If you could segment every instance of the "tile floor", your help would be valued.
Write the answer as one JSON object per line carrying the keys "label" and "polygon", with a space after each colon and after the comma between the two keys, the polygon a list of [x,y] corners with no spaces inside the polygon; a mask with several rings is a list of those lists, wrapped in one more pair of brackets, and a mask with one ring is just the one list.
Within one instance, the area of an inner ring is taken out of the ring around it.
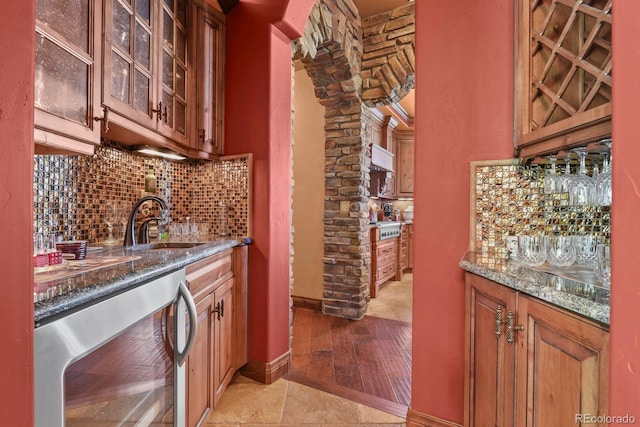
{"label": "tile floor", "polygon": [[[281,426],[296,426],[315,427],[334,426],[349,427],[356,426],[379,427],[405,426],[405,419],[317,389],[282,378],[267,386],[239,375],[232,381],[206,425],[227,427],[246,426],[274,427]],[[380,317],[407,322],[411,322],[412,302],[412,274],[405,274],[402,281],[389,283],[383,287],[378,298],[371,300],[367,315]]]}

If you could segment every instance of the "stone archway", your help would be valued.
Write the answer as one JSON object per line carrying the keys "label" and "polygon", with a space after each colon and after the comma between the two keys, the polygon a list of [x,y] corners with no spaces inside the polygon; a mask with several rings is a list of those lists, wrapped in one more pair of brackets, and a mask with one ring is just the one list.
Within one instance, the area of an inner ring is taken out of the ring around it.
{"label": "stone archway", "polygon": [[325,108],[325,176],[323,284],[323,298],[322,305],[324,313],[352,319],[361,319],[366,312],[369,295],[370,244],[368,218],[370,147],[364,131],[369,108],[397,102],[413,87],[413,4],[408,11],[392,12],[387,16],[361,21],[357,9],[351,0],[318,0],[312,9],[302,37],[293,43],[293,58],[301,60],[314,85],[315,96]]}

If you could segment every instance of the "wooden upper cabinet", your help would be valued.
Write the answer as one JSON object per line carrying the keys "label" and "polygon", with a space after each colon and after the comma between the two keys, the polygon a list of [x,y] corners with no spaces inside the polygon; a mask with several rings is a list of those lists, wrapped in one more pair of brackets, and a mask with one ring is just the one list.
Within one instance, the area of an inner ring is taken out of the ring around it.
{"label": "wooden upper cabinet", "polygon": [[396,153],[396,197],[413,197],[414,193],[414,132],[412,131],[395,131]]}
{"label": "wooden upper cabinet", "polygon": [[516,154],[523,157],[552,153],[610,136],[611,132],[612,47],[611,26],[611,0],[517,0],[517,10],[515,95],[516,99]]}
{"label": "wooden upper cabinet", "polygon": [[67,152],[87,154],[93,153],[94,147],[100,143],[100,122],[94,120],[95,116],[101,116],[99,92],[101,73],[100,54],[102,5],[101,1],[77,0],[36,0],[35,41],[34,106],[34,136],[36,144],[36,153]]}
{"label": "wooden upper cabinet", "polygon": [[110,117],[116,128],[112,134],[105,132],[105,137],[112,137],[125,143],[136,138],[118,132],[118,127],[139,133],[143,141],[146,135],[127,120],[166,137],[183,146],[188,146],[187,111],[189,74],[187,56],[187,0],[105,0],[104,40],[102,102],[110,111]]}
{"label": "wooden upper cabinet", "polygon": [[194,148],[200,151],[215,155],[224,155],[223,133],[224,65],[224,49],[225,43],[224,16],[205,4],[194,5],[192,9],[197,23],[193,26],[194,54],[196,69],[195,87],[196,97]]}

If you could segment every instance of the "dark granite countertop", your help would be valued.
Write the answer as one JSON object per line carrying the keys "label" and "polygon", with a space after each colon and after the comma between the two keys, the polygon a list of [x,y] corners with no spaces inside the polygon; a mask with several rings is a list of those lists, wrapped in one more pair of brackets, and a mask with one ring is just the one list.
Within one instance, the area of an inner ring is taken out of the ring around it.
{"label": "dark granite countertop", "polygon": [[[67,314],[105,299],[164,275],[180,269],[191,263],[239,245],[241,243],[234,239],[219,239],[208,241],[192,248],[151,250],[149,245],[139,245],[135,247],[106,246],[99,250],[88,250],[87,259],[111,258],[125,260],[117,264],[95,269],[68,277],[34,283],[34,319],[36,327],[50,322]],[[67,261],[71,264],[75,261]]]}
{"label": "dark granite countertop", "polygon": [[562,268],[554,268],[545,264],[540,267],[528,267],[515,261],[482,257],[472,252],[468,252],[459,264],[462,269],[524,293],[530,295],[608,326],[610,321],[610,290],[603,286],[593,271],[587,267],[577,266]]}

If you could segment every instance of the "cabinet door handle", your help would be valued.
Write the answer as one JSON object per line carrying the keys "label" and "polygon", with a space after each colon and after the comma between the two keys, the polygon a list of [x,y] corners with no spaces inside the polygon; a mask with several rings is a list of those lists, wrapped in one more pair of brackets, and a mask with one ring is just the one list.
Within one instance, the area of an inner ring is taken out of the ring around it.
{"label": "cabinet door handle", "polygon": [[162,114],[163,120],[165,124],[168,124],[168,107],[166,105],[163,107],[163,111]]}
{"label": "cabinet door handle", "polygon": [[513,312],[509,310],[507,313],[507,318],[506,322],[507,326],[507,341],[510,345],[514,343],[514,331],[524,331],[524,325],[515,325],[514,327],[514,317]]}
{"label": "cabinet door handle", "polygon": [[[151,112],[157,114],[157,121],[160,121],[161,119],[162,108],[162,104],[161,100],[158,104],[158,108],[156,109],[151,109]],[[166,110],[166,107],[165,108]]]}
{"label": "cabinet door handle", "polygon": [[98,116],[93,117],[94,121],[98,121],[102,122],[103,126],[103,132],[106,133],[109,131],[109,109],[107,106],[103,106],[103,116],[101,117],[96,117]]}
{"label": "cabinet door handle", "polygon": [[496,338],[499,339],[502,333],[503,316],[502,315],[502,308],[499,304],[496,309],[496,326],[495,328]]}
{"label": "cabinet door handle", "polygon": [[213,310],[213,312],[217,313],[217,320],[221,320],[222,317],[224,317],[224,300],[218,302]]}

